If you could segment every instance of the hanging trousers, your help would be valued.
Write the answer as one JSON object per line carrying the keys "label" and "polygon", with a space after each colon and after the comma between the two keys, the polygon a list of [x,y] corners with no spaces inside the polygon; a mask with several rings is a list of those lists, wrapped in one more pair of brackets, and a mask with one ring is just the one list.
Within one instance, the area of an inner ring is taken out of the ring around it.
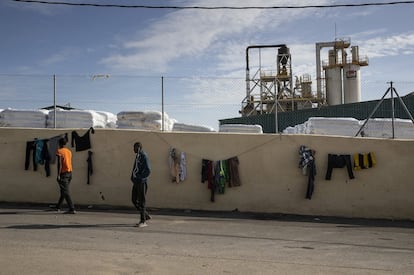
{"label": "hanging trousers", "polygon": [[355,178],[352,170],[351,157],[350,155],[342,155],[328,154],[328,167],[325,179],[327,180],[331,180],[332,172],[333,168],[342,168],[347,167],[348,175],[350,179],[354,179]]}

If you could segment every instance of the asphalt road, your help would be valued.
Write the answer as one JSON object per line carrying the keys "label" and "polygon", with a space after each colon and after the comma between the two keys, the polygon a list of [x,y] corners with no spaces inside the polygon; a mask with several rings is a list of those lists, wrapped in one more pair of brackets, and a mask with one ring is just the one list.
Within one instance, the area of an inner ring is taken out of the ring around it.
{"label": "asphalt road", "polygon": [[273,217],[256,215],[204,213],[154,210],[148,227],[138,228],[134,226],[138,220],[138,215],[134,211],[97,210],[85,209],[72,216],[51,211],[46,206],[28,207],[6,207],[0,207],[0,274],[414,274],[414,222],[402,222],[303,217]]}

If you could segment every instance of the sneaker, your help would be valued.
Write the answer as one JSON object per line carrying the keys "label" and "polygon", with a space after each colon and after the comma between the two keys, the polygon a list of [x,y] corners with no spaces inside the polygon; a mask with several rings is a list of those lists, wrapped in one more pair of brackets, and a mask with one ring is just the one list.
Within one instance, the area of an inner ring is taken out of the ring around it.
{"label": "sneaker", "polygon": [[69,210],[67,211],[66,211],[62,214],[76,214],[76,211],[74,210]]}
{"label": "sneaker", "polygon": [[148,214],[147,213],[145,219],[148,220],[152,219],[152,217]]}
{"label": "sneaker", "polygon": [[148,226],[146,222],[140,222],[138,225],[139,228],[142,228]]}

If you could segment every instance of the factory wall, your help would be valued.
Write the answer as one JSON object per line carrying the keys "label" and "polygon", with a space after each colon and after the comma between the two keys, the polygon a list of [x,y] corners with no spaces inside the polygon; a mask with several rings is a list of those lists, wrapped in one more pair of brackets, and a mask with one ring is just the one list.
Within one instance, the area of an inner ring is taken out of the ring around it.
{"label": "factory wall", "polygon": [[[150,159],[152,167],[147,198],[149,208],[163,208],[230,211],[237,208],[239,211],[349,217],[397,219],[407,219],[414,220],[414,201],[411,197],[414,193],[412,159],[414,152],[414,140],[398,140],[299,135],[215,133],[168,133],[132,130],[96,129],[95,134],[90,135],[92,147],[93,172],[87,184],[87,151],[76,152],[72,147],[74,172],[71,190],[74,203],[79,206],[96,205],[131,207],[130,198],[131,185],[130,176],[134,156],[133,145],[134,141],[141,141]],[[44,139],[50,138],[59,134],[77,132],[81,137],[87,129],[34,129],[0,128],[0,201],[5,202],[38,203],[56,203],[59,193],[56,178],[56,164],[51,165],[51,176],[47,178],[43,165],[35,172],[31,163],[29,169],[25,171],[26,142],[35,138]],[[238,156],[241,186],[226,188],[223,194],[215,194],[215,201],[211,202],[211,194],[206,182],[201,183],[201,165],[203,159],[214,160],[222,160]],[[331,180],[325,180],[328,163],[328,154],[350,154],[374,152],[377,162],[375,167],[354,171],[355,179],[349,178],[346,168],[334,168]],[[308,183],[308,179],[298,167],[299,159],[299,148],[302,144],[316,151],[316,168],[315,189],[311,199],[305,199]],[[187,177],[183,182],[177,183],[172,182],[169,165],[169,151],[172,146],[179,153],[184,152],[186,156]]]}

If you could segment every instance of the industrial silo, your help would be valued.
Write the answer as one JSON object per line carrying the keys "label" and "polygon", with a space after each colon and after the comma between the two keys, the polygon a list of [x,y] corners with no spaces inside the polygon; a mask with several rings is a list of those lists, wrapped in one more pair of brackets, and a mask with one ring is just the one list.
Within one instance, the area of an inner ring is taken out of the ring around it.
{"label": "industrial silo", "polygon": [[360,102],[361,100],[361,94],[360,71],[360,65],[356,64],[346,64],[343,69],[343,74],[344,96],[344,103],[351,103]]}
{"label": "industrial silo", "polygon": [[328,105],[335,105],[342,104],[342,77],[341,66],[337,62],[337,54],[336,50],[329,50],[329,62],[328,66],[325,66],[326,93],[326,97]]}
{"label": "industrial silo", "polygon": [[344,103],[351,103],[360,102],[361,100],[360,65],[366,65],[360,62],[359,54],[359,50],[358,46],[352,46],[351,48],[352,56],[352,60],[346,64],[343,68],[343,77],[344,99]]}

